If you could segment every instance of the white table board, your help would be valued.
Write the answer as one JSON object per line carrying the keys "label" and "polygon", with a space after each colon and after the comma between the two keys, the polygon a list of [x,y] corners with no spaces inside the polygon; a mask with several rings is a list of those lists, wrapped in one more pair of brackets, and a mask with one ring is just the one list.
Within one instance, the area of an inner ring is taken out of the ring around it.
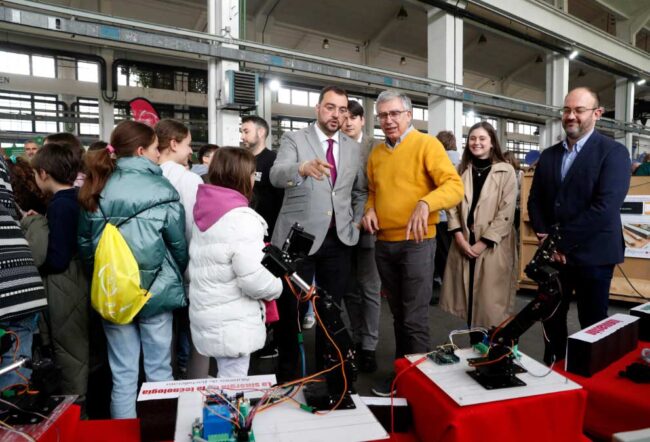
{"label": "white table board", "polygon": [[[447,365],[437,365],[429,358],[416,367],[430,379],[460,406],[464,406],[525,397],[557,392],[573,390],[582,388],[580,385],[553,371],[543,378],[529,374],[542,375],[549,371],[548,367],[521,353],[521,364],[531,372],[515,375],[524,382],[526,386],[515,387],[492,390],[488,390],[483,387],[467,374],[467,371],[475,370],[467,364],[467,359],[475,358],[482,356],[471,349],[461,349],[454,352],[460,359],[459,363]],[[413,362],[421,358],[422,354],[406,355],[408,361]]]}

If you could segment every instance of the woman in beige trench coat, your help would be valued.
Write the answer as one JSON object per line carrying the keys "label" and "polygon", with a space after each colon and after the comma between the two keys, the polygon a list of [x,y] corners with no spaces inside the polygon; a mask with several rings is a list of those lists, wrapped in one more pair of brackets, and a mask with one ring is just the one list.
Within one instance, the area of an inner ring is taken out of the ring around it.
{"label": "woman in beige trench coat", "polygon": [[516,237],[513,222],[516,204],[517,190],[516,174],[512,166],[506,162],[501,151],[495,130],[489,123],[481,122],[473,126],[468,133],[468,140],[459,169],[465,187],[465,195],[460,204],[448,211],[448,228],[453,238],[445,270],[440,302],[440,308],[467,320],[468,326],[490,327],[498,325],[512,313],[516,291],[517,261]]}

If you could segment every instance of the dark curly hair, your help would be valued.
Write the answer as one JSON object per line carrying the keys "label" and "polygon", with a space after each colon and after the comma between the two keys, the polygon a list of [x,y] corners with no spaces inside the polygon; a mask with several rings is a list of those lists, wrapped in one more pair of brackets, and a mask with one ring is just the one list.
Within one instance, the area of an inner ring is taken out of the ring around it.
{"label": "dark curly hair", "polygon": [[34,170],[28,161],[20,157],[15,157],[7,161],[10,174],[10,180],[13,190],[15,201],[19,208],[26,212],[32,210],[44,215],[46,211],[47,203],[47,199],[37,186],[34,175]]}

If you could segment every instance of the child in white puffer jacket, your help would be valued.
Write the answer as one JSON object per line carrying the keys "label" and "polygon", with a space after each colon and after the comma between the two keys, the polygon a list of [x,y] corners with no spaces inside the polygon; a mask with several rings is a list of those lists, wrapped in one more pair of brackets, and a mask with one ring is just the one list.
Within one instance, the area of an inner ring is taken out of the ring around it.
{"label": "child in white puffer jacket", "polygon": [[267,227],[265,220],[248,206],[254,184],[255,158],[244,149],[223,147],[216,151],[209,167],[208,183],[199,186],[195,203],[189,266],[190,286],[189,294],[190,300],[189,316],[193,343],[200,354],[216,358],[218,367],[218,377],[238,377],[247,376],[251,353],[263,347],[266,337],[264,300],[278,299],[282,290],[281,280],[273,276],[261,263],[264,244],[263,240]]}

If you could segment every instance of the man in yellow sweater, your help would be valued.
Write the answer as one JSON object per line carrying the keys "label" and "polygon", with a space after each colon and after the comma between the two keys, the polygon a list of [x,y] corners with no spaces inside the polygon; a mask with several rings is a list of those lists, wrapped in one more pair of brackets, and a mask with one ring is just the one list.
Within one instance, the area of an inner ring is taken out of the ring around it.
{"label": "man in yellow sweater", "polygon": [[[364,228],[372,233],[377,232],[376,260],[383,288],[386,293],[393,317],[396,346],[396,358],[412,353],[422,353],[430,350],[430,343],[428,323],[428,308],[432,290],[434,265],[436,225],[439,220],[438,211],[457,205],[463,197],[464,191],[462,182],[442,145],[436,138],[417,131],[412,125],[412,107],[410,99],[406,95],[391,91],[383,91],[376,101],[377,118],[386,137],[385,142],[375,147],[371,153],[367,164],[368,184],[368,198],[363,219]],[[392,375],[387,381],[372,389],[378,396],[390,396]]]}

